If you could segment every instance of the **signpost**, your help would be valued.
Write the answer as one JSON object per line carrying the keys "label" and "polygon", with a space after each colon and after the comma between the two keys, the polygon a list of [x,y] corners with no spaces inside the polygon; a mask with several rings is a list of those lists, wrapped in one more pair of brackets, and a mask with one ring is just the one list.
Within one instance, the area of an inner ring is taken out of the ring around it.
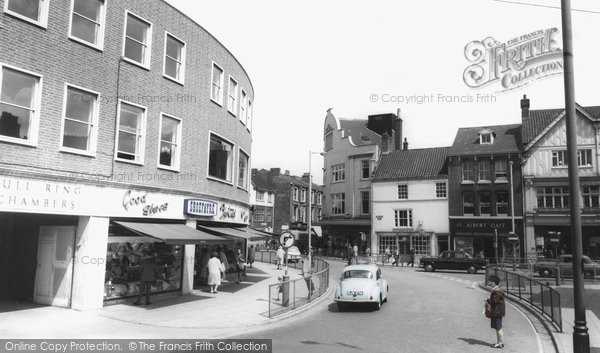
{"label": "signpost", "polygon": [[282,299],[282,306],[289,306],[289,282],[290,278],[287,270],[287,266],[288,250],[294,243],[294,235],[288,231],[284,231],[280,236],[280,243],[285,250],[284,258],[285,260],[285,272],[282,278],[283,282]]}
{"label": "signpost", "polygon": [[559,259],[558,248],[560,241],[560,237],[561,233],[559,232],[553,231],[549,231],[548,234],[550,239],[549,240],[552,245],[554,248],[555,256],[556,260],[555,271],[555,280],[556,286],[559,286],[560,279],[560,275],[559,262],[558,264]]}

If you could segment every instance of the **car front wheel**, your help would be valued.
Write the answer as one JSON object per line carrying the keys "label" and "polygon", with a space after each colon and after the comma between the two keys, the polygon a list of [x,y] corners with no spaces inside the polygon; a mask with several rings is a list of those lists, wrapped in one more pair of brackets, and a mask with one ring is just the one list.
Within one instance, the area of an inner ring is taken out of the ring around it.
{"label": "car front wheel", "polygon": [[477,267],[472,265],[467,268],[467,272],[470,274],[476,274],[477,272]]}
{"label": "car front wheel", "polygon": [[431,272],[435,271],[435,267],[431,264],[426,264],[424,267],[425,271],[427,272]]}

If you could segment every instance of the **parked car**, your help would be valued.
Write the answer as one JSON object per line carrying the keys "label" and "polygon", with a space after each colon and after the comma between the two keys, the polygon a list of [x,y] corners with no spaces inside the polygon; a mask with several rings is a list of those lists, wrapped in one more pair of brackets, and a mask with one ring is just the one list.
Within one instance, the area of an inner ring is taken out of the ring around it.
{"label": "parked car", "polygon": [[291,246],[291,247],[287,249],[287,256],[288,262],[293,262],[298,263],[301,258],[301,254],[297,246]]}
{"label": "parked car", "polygon": [[439,257],[425,257],[420,259],[420,266],[424,268],[428,272],[432,272],[438,269],[451,270],[465,270],[469,273],[473,274],[486,266],[485,260],[481,258],[475,258],[467,252],[461,251],[443,251]]}
{"label": "parked car", "polygon": [[345,267],[342,272],[340,278],[340,282],[335,294],[334,300],[337,304],[339,311],[343,311],[348,304],[366,304],[373,305],[377,311],[381,308],[382,303],[387,302],[389,289],[389,284],[382,276],[380,268],[374,264],[365,264],[363,265],[350,265]]}
{"label": "parked car", "polygon": [[[535,273],[536,271],[541,277],[553,277],[555,269],[557,265],[556,259],[548,259],[543,261],[539,261],[535,263],[533,268]],[[558,265],[561,275],[568,277],[573,277],[572,255],[568,254],[560,255],[558,259]],[[594,262],[587,256],[583,255],[584,270],[583,270],[585,279],[600,275],[600,264]]]}

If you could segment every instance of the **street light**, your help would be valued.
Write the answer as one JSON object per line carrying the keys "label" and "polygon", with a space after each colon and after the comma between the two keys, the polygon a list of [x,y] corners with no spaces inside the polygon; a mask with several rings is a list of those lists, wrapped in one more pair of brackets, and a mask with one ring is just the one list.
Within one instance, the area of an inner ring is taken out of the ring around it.
{"label": "street light", "polygon": [[315,152],[309,151],[309,181],[308,200],[309,198],[308,207],[308,261],[312,270],[312,249],[311,245],[312,231],[312,200],[313,202],[312,193],[312,171],[311,162],[313,154],[319,154],[322,156],[325,154],[320,152]]}

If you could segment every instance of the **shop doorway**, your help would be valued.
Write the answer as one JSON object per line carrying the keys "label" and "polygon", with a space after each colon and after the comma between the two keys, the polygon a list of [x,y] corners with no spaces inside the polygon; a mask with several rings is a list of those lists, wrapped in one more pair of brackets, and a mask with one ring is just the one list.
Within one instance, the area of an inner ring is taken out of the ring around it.
{"label": "shop doorway", "polygon": [[41,226],[39,233],[37,260],[33,301],[36,303],[68,308],[70,306],[72,278],[72,266],[73,246],[75,238],[76,226]]}

